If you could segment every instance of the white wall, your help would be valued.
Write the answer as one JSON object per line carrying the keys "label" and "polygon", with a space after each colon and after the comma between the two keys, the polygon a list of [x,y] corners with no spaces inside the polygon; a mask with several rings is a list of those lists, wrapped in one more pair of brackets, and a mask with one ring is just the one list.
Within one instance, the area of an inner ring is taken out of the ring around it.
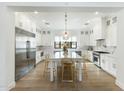
{"label": "white wall", "polygon": [[15,39],[14,24],[14,13],[10,10],[7,9],[9,8],[2,6],[0,6],[0,90],[8,90],[14,86],[15,84]]}
{"label": "white wall", "polygon": [[[44,43],[47,43],[44,45],[49,45],[54,46],[54,42],[55,36],[63,36],[64,35],[64,31],[58,30],[50,30],[51,34],[49,35],[43,35],[41,36],[42,40],[41,39],[42,44]],[[68,31],[69,37],[76,36],[77,38],[78,44],[80,47],[80,30],[78,30],[72,31],[70,30]],[[48,42],[46,42],[46,41],[47,41]]]}
{"label": "white wall", "polygon": [[116,84],[122,88],[123,90],[124,88],[124,9],[120,11],[118,15],[118,21],[117,36],[117,45],[116,56],[118,61],[117,62],[117,71]]}

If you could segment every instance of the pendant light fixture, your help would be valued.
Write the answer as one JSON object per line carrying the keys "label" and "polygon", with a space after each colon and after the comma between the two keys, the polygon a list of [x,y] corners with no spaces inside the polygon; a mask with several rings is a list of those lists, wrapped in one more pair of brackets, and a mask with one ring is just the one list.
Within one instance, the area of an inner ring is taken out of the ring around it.
{"label": "pendant light fixture", "polygon": [[63,36],[64,40],[68,40],[69,36],[68,38],[67,26],[67,13],[65,11],[65,26],[64,37]]}

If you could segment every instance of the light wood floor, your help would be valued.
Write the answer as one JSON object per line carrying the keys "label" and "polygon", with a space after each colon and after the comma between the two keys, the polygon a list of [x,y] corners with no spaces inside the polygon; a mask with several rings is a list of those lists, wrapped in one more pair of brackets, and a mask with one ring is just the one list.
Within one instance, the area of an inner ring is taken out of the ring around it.
{"label": "light wood floor", "polygon": [[73,85],[70,83],[66,83],[62,86],[61,82],[58,80],[54,81],[56,82],[51,82],[47,79],[43,77],[43,75],[44,63],[42,62],[40,63],[39,63],[35,69],[34,69],[28,74],[21,79],[16,82],[16,87],[11,90],[12,91],[121,91],[121,89],[117,86],[115,84],[115,78],[110,75],[97,67],[93,64],[89,62],[88,61],[84,67],[83,72],[83,81],[81,82],[76,82],[75,80],[75,86],[71,86]]}

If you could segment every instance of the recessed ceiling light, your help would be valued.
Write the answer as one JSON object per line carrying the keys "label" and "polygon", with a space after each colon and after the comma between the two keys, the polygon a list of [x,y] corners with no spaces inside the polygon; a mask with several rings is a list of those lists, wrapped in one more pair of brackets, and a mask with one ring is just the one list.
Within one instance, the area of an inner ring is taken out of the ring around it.
{"label": "recessed ceiling light", "polygon": [[88,23],[90,23],[89,19],[87,22]]}
{"label": "recessed ceiling light", "polygon": [[38,14],[38,11],[34,11],[35,14]]}
{"label": "recessed ceiling light", "polygon": [[50,26],[51,25],[47,25],[48,29]]}
{"label": "recessed ceiling light", "polygon": [[95,14],[98,15],[100,13],[96,11]]}
{"label": "recessed ceiling light", "polygon": [[46,21],[47,20],[43,20],[41,21],[45,23]]}

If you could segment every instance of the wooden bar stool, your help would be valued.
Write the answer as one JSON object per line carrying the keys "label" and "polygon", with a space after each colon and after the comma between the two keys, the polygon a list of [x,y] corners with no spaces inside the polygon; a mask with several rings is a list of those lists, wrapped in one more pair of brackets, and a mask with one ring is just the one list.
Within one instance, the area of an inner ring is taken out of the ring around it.
{"label": "wooden bar stool", "polygon": [[[50,60],[50,56],[51,55],[47,54],[45,56],[44,64],[44,68],[43,77],[45,77],[46,78],[48,74],[49,72],[50,74],[50,67],[49,66],[51,61]],[[53,71],[55,72],[56,70],[54,65]]]}
{"label": "wooden bar stool", "polygon": [[50,58],[49,54],[46,54],[45,57],[44,64],[44,68],[43,77],[46,77],[47,73],[51,70],[50,69],[48,66],[50,62]]}
{"label": "wooden bar stool", "polygon": [[87,66],[87,62],[85,61],[87,61],[84,57],[83,59],[83,74],[85,75],[84,78],[84,79],[88,79],[88,75]]}
{"label": "wooden bar stool", "polygon": [[62,83],[66,82],[70,82],[74,83],[74,75],[75,77],[74,73],[75,75],[74,71],[75,73],[75,68],[74,64],[72,60],[68,58],[65,58],[61,60],[62,68],[62,80],[61,78]]}

